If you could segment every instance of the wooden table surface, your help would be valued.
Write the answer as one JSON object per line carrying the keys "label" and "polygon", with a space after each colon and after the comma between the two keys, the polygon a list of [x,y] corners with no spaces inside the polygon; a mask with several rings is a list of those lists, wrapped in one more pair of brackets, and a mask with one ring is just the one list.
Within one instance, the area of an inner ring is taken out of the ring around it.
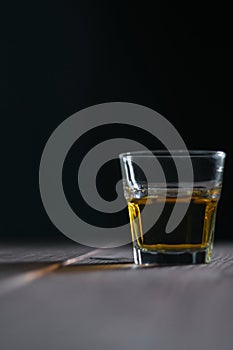
{"label": "wooden table surface", "polygon": [[140,268],[133,265],[131,246],[127,246],[116,249],[93,249],[70,242],[65,244],[52,243],[22,244],[1,244],[0,259],[0,350],[7,350],[48,350],[81,350],[100,349],[104,350],[145,349],[169,350],[174,349],[195,350],[193,349],[233,350],[233,242],[215,243],[213,259],[209,265],[157,267]]}

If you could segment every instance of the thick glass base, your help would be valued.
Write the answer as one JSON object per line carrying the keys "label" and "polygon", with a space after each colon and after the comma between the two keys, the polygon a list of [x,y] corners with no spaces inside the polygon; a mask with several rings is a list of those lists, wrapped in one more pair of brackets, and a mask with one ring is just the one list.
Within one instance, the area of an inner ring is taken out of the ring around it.
{"label": "thick glass base", "polygon": [[164,252],[160,251],[150,251],[141,249],[137,247],[133,247],[134,260],[135,264],[142,265],[148,265],[152,264],[163,265],[169,265],[192,264],[205,264],[211,262],[211,250],[208,248],[202,250],[194,251],[168,251]]}

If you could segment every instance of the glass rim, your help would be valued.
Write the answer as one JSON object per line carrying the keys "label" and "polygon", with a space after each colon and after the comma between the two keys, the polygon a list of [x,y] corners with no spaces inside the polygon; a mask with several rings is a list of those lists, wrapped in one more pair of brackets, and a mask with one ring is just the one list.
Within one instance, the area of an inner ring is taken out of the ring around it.
{"label": "glass rim", "polygon": [[196,150],[192,149],[190,150],[179,149],[177,150],[151,150],[133,151],[121,153],[119,154],[119,158],[121,159],[129,157],[152,157],[156,156],[157,158],[161,157],[166,158],[173,157],[177,158],[188,157],[194,158],[192,157],[210,158],[212,157],[225,158],[227,154],[223,151],[217,150]]}

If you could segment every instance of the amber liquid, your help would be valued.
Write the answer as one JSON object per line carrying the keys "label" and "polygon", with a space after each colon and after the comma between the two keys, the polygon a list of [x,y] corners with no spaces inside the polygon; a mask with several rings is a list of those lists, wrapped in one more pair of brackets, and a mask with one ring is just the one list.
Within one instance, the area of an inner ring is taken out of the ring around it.
{"label": "amber liquid", "polygon": [[[212,249],[215,221],[216,211],[221,189],[208,189],[203,188],[191,190],[191,200],[187,211],[179,225],[169,234],[166,233],[166,226],[172,211],[175,203],[181,207],[184,203],[190,200],[190,196],[184,195],[177,197],[177,189],[171,189],[166,195],[160,194],[153,194],[140,199],[132,198],[128,201],[128,205],[132,238],[135,246],[144,251],[157,251],[161,252],[166,251],[197,251],[201,249]],[[141,217],[141,212],[145,206],[153,206],[154,214],[158,208],[158,204],[164,201],[164,208],[159,218],[152,228],[147,232],[143,232],[144,223]]]}

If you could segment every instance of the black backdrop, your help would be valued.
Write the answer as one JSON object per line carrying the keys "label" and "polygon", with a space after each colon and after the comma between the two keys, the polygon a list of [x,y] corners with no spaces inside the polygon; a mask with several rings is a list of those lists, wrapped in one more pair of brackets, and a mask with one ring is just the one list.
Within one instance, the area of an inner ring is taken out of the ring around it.
{"label": "black backdrop", "polygon": [[216,239],[232,239],[231,221],[232,217],[232,188],[231,181],[233,173],[232,154],[233,149],[231,128],[232,110],[232,43],[230,23],[230,9],[211,4],[208,8],[197,5],[182,7],[175,3],[169,6],[162,2],[155,2],[153,7],[145,2],[139,5],[132,2],[108,2],[94,1],[64,1],[53,6],[48,3],[35,2],[14,4],[9,10],[4,32],[5,36],[2,57],[7,59],[3,62],[2,87],[2,131],[1,135],[2,147],[2,196],[1,239],[7,240],[20,239],[38,239],[47,240],[66,239],[64,235],[55,228],[48,218],[41,202],[38,183],[38,172],[40,159],[45,143],[55,128],[66,118],[81,109],[99,103],[115,101],[132,102],[147,106],[159,112],[174,125],[190,149],[216,149],[226,151],[227,155],[222,195],[217,218]]}

